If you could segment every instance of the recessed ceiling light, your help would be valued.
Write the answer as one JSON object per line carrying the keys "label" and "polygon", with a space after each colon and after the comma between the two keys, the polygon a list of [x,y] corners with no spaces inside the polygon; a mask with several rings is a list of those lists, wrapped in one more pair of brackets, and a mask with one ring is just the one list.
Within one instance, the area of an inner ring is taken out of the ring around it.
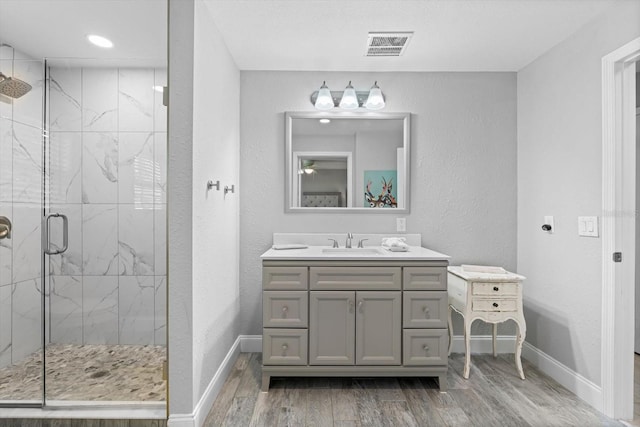
{"label": "recessed ceiling light", "polygon": [[95,45],[99,47],[106,48],[112,48],[113,46],[113,42],[106,38],[98,35],[92,35],[94,34],[90,35],[87,35],[87,37],[88,41]]}
{"label": "recessed ceiling light", "polygon": [[323,119],[319,119],[319,122],[322,124],[326,124],[330,123],[330,119],[326,118],[321,118]]}

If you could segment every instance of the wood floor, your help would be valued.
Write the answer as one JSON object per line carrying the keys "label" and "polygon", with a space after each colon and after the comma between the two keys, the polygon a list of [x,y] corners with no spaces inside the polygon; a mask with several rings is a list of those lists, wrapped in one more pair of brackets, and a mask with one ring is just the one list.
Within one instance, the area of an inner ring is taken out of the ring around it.
{"label": "wood floor", "polygon": [[623,426],[599,413],[528,363],[523,361],[526,380],[521,380],[517,375],[512,354],[494,358],[489,355],[473,355],[470,379],[465,381],[461,376],[463,365],[463,354],[452,354],[449,360],[449,392],[440,394],[435,379],[397,378],[380,379],[366,378],[292,378],[272,379],[270,392],[260,393],[261,365],[261,353],[242,353],[239,358],[206,419],[205,426],[327,426],[342,427],[393,426],[422,427],[443,426],[512,427]]}

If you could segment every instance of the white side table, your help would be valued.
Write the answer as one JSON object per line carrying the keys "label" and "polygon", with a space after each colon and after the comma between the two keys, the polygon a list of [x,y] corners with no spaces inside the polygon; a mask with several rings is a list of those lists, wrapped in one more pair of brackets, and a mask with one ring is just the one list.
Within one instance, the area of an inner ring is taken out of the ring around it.
{"label": "white side table", "polygon": [[521,353],[526,334],[526,323],[523,315],[522,292],[522,282],[526,277],[514,273],[496,274],[465,271],[461,266],[449,266],[448,270],[449,330],[449,354],[451,350],[453,335],[451,314],[453,309],[463,316],[464,324],[465,352],[465,364],[463,377],[468,380],[470,368],[470,340],[471,326],[474,320],[479,319],[493,324],[493,356],[497,356],[496,345],[497,324],[511,319],[515,321],[518,330],[516,343],[515,358],[517,369],[521,379],[525,379],[521,362]]}

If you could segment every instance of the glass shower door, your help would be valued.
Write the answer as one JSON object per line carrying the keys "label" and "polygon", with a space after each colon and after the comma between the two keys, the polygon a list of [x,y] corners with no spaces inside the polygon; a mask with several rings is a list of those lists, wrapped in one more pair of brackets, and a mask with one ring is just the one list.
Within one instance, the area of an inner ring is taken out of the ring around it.
{"label": "glass shower door", "polygon": [[43,209],[43,109],[42,105],[43,61],[35,61],[9,46],[0,44],[0,111],[0,406],[41,406],[43,398],[43,357],[42,353],[43,333],[43,309],[46,297],[42,292],[41,221]]}
{"label": "glass shower door", "polygon": [[48,141],[45,157],[47,183],[48,253],[45,257],[47,275],[45,288],[50,295],[47,305],[46,396],[46,405],[90,405],[99,402],[142,402],[163,405],[166,398],[166,383],[163,377],[163,363],[166,357],[166,255],[165,220],[166,108],[162,104],[162,93],[154,89],[166,85],[166,70],[146,67],[124,66],[107,61],[47,59]]}

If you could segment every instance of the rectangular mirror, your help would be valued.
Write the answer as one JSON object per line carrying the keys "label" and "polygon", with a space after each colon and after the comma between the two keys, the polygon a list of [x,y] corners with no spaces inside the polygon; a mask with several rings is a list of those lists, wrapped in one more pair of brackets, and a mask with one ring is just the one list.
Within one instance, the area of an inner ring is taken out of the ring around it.
{"label": "rectangular mirror", "polygon": [[285,212],[340,212],[393,213],[400,214],[409,212],[410,113],[286,112],[285,116],[286,144],[286,183]]}

